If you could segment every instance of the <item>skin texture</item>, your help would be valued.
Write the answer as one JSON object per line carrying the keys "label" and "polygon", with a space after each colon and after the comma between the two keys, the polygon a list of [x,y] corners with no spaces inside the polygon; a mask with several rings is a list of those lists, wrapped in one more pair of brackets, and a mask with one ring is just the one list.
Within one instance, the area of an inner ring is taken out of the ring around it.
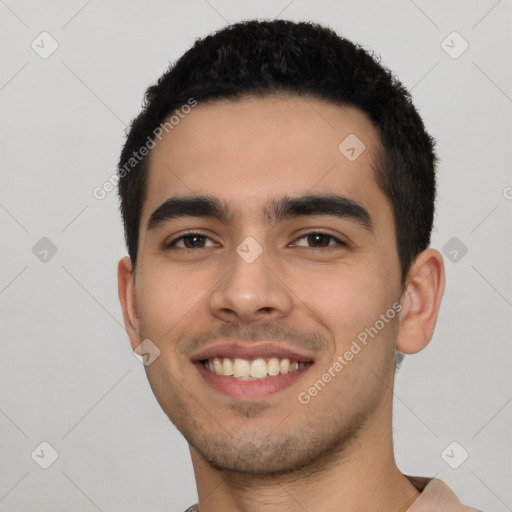
{"label": "skin texture", "polygon": [[[376,184],[373,163],[380,148],[379,134],[365,115],[358,110],[317,100],[289,97],[216,102],[198,105],[152,150],[146,196],[142,214],[136,276],[128,256],[119,261],[119,294],[128,335],[134,350],[146,338],[160,349],[160,356],[145,369],[152,388],[165,413],[189,441],[202,512],[221,510],[267,511],[405,510],[420,494],[396,467],[392,450],[391,413],[396,348],[405,353],[419,352],[431,339],[444,287],[444,272],[441,254],[431,248],[417,256],[402,289],[393,215],[390,202]],[[226,339],[251,344],[269,340],[305,354],[314,363],[287,388],[262,399],[235,399],[210,388],[191,361],[192,351]],[[273,198],[335,193],[355,201],[370,213],[372,231],[351,219],[328,215],[300,216],[275,222],[261,213]],[[234,214],[229,222],[203,217],[186,217],[170,220],[148,231],[145,227],[152,213],[169,197],[208,195],[223,200]],[[297,399],[299,393],[309,389],[350,347],[360,333],[398,302],[402,311],[376,334],[306,406]],[[356,134],[367,148],[355,161],[349,161],[337,148],[349,134]],[[205,236],[205,246],[188,250],[182,246],[164,247],[190,230]],[[249,236],[264,250],[254,262],[248,264],[235,250]],[[328,238],[328,246],[314,248],[306,235],[321,231],[344,242],[343,246]]]}

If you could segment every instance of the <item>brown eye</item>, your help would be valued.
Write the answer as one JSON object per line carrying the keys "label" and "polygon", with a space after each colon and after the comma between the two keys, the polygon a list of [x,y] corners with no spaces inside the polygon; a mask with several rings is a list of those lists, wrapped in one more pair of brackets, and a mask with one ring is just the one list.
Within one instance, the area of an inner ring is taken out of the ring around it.
{"label": "brown eye", "polygon": [[317,232],[313,233],[310,233],[303,236],[298,239],[295,245],[302,247],[317,248],[322,248],[330,246],[345,245],[344,243],[337,239],[333,236],[326,233]]}
{"label": "brown eye", "polygon": [[200,248],[216,246],[216,244],[208,237],[204,235],[197,233],[192,233],[180,237],[172,241],[168,246],[169,248],[173,247],[177,247],[183,249],[200,249]]}

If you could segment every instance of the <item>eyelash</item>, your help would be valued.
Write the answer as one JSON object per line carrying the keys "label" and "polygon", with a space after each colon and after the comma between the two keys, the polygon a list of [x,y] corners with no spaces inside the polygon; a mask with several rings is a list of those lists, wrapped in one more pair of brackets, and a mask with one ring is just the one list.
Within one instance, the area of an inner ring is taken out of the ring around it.
{"label": "eyelash", "polygon": [[[319,235],[324,236],[329,238],[329,242],[327,246],[323,247],[305,247],[312,249],[324,249],[330,247],[339,246],[346,247],[347,244],[329,233],[324,232],[320,231],[311,231],[303,234],[295,240],[297,241],[306,238],[310,236]],[[176,238],[165,245],[165,249],[171,249],[174,247],[176,247],[178,242],[188,237],[192,237],[196,236],[212,240],[210,237],[200,232],[188,232]],[[179,247],[179,249],[188,250],[195,250],[205,248],[203,247],[195,248]],[[336,243],[331,244],[332,240]],[[298,247],[304,247],[303,245]]]}

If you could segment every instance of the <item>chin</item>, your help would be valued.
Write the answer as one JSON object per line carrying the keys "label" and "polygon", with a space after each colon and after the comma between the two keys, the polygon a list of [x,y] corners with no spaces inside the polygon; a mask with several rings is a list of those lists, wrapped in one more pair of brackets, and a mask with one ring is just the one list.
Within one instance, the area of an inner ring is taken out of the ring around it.
{"label": "chin", "polygon": [[241,441],[232,439],[231,443],[224,441],[214,443],[210,442],[205,446],[192,445],[195,449],[210,466],[218,471],[245,474],[253,476],[270,476],[291,473],[310,464],[313,454],[305,447],[303,441],[284,436],[270,441],[264,436],[258,444],[253,440]]}
{"label": "chin", "polygon": [[268,433],[252,431],[241,433],[237,436],[226,433],[210,435],[203,432],[185,436],[188,442],[203,459],[215,470],[243,474],[262,478],[288,474],[301,471],[315,471],[323,469],[351,444],[364,424],[367,418],[360,416],[339,431],[322,431],[303,424],[297,428],[295,432],[272,432]]}

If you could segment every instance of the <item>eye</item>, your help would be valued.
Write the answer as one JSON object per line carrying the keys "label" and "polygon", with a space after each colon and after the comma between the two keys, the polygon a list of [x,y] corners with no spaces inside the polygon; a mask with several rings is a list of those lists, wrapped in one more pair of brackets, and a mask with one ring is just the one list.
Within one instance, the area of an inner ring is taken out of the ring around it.
{"label": "eye", "polygon": [[312,232],[314,233],[309,233],[300,237],[293,245],[301,247],[320,248],[339,245],[339,246],[343,246],[347,245],[332,235],[326,233],[318,232]]}
{"label": "eye", "polygon": [[213,247],[218,245],[210,238],[200,233],[189,233],[173,240],[167,244],[167,248],[177,247],[183,249],[198,249],[206,247]]}

